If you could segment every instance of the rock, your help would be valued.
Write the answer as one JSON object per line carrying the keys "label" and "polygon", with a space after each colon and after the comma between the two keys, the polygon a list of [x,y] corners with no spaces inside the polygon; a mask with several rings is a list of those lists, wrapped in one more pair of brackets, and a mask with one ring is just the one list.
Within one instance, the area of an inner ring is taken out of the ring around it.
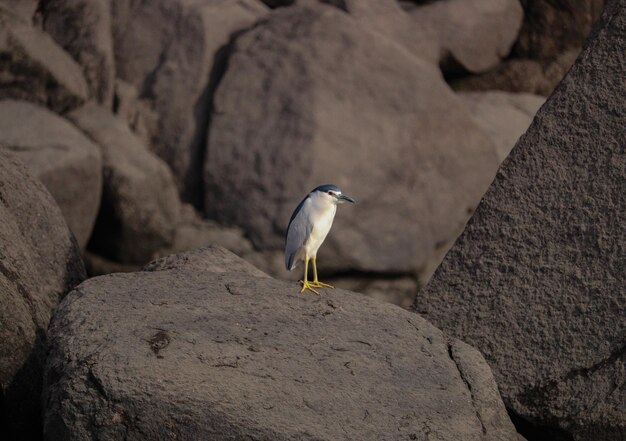
{"label": "rock", "polygon": [[115,90],[113,110],[116,115],[128,123],[129,128],[142,140],[146,146],[150,144],[151,132],[157,132],[158,115],[153,110],[149,108],[145,101],[140,100],[138,91],[134,86],[116,78],[115,85]]}
{"label": "rock", "polygon": [[37,0],[0,0],[0,8],[13,13],[18,16],[23,20],[30,23],[32,21],[37,9],[39,1]]}
{"label": "rock", "polygon": [[159,255],[159,251],[171,245],[173,241],[176,227],[180,221],[181,205],[172,175],[166,164],[146,148],[121,119],[115,117],[107,110],[94,104],[88,104],[68,114],[69,118],[95,142],[99,145],[102,151],[104,185],[100,212],[97,219],[92,240],[89,245],[90,249],[104,256],[122,263],[131,263],[142,264]]}
{"label": "rock", "polygon": [[544,60],[556,59],[561,53],[574,49],[578,53],[590,32],[593,25],[601,14],[605,0],[557,0],[553,1],[535,0],[521,0],[525,12],[524,21],[515,49],[516,56]]}
{"label": "rock", "polygon": [[623,2],[611,1],[582,55],[536,116],[533,124],[511,152],[466,228],[427,287],[420,292],[415,302],[416,309],[443,329],[479,348],[490,363],[507,407],[523,423],[557,433],[552,439],[589,440],[622,440],[626,424],[626,300],[624,260],[626,253],[626,191],[626,154],[624,150],[626,107],[624,99],[626,8]]}
{"label": "rock", "polygon": [[506,61],[491,71],[482,74],[451,80],[451,87],[458,91],[499,90],[517,93],[528,93],[546,96],[550,95],[554,89],[575,61],[581,49],[572,49],[561,54],[553,60],[543,61],[539,60],[514,58]]}
{"label": "rock", "polygon": [[368,32],[348,15],[328,6],[297,6],[275,10],[268,19],[236,40],[226,73],[217,90],[205,164],[206,216],[244,229],[258,250],[283,250],[284,234],[291,212],[308,191],[322,183],[333,182],[357,198],[357,204],[338,211],[333,229],[319,253],[319,268],[333,271],[358,270],[413,274],[426,265],[440,243],[453,239],[493,177],[498,163],[495,148],[474,122],[433,66],[414,57],[393,42]]}
{"label": "rock", "polygon": [[46,350],[47,327],[53,310],[64,295],[85,278],[84,267],[80,257],[79,250],[59,210],[51,196],[42,185],[27,172],[25,166],[9,152],[0,148],[0,263],[0,438],[20,440],[41,439],[40,399],[43,367]]}
{"label": "rock", "polygon": [[438,63],[442,51],[436,32],[431,28],[421,25],[417,25],[410,15],[405,12],[396,0],[300,0],[299,4],[314,3],[319,3],[333,6],[347,13],[364,28],[377,34],[379,38],[388,38],[392,42],[404,48],[422,60]]}
{"label": "rock", "polygon": [[[391,303],[408,309],[412,304],[418,289],[419,283],[415,278],[409,277],[398,277],[376,278],[369,274],[353,274],[353,275],[334,277],[324,280],[335,286],[359,292],[365,295],[378,300]],[[301,278],[301,273],[298,278]]]}
{"label": "rock", "polygon": [[504,160],[519,138],[528,128],[538,110],[545,101],[545,97],[529,94],[515,94],[498,91],[490,91],[486,92],[463,92],[458,94],[466,106],[478,126],[491,137],[494,144],[497,148],[500,161]]}
{"label": "rock", "polygon": [[79,65],[46,34],[27,23],[0,4],[0,99],[10,98],[34,102],[48,107],[58,113],[66,112],[82,104],[88,96],[88,89]]}
{"label": "rock", "polygon": [[523,10],[518,0],[482,0],[469,2],[465,0],[449,0],[445,1],[436,1],[413,9],[409,12],[415,22],[414,26],[438,43],[439,62],[444,72],[454,73],[460,69],[474,73],[486,71],[494,67],[509,54],[522,24]]}
{"label": "rock", "polygon": [[142,272],[95,277],[82,284],[58,309],[50,331],[53,343],[47,362],[45,429],[46,440],[69,439],[147,440],[164,439],[356,439],[363,440],[396,439],[487,440],[515,439],[515,432],[500,399],[490,371],[479,352],[457,340],[452,341],[416,314],[342,290],[326,291],[320,296],[299,294],[296,284],[275,281],[220,248],[208,248],[154,262]]}
{"label": "rock", "polygon": [[484,0],[469,2],[461,0],[437,1],[411,8],[403,8],[399,2],[394,0],[331,0],[319,2],[331,4],[347,12],[370,31],[376,32],[403,46],[419,58],[439,64],[442,70],[447,73],[455,73],[460,69],[471,72],[482,72],[494,67],[508,55],[515,41],[522,23],[523,12],[518,0]]}
{"label": "rock", "polygon": [[100,103],[107,107],[111,107],[113,98],[115,72],[111,26],[111,9],[110,0],[57,0],[42,2],[43,26],[45,31],[78,62],[81,66],[92,96]]}
{"label": "rock", "polygon": [[169,164],[186,199],[195,202],[201,201],[201,165],[211,102],[212,86],[223,70],[224,54],[227,50],[231,35],[249,27],[268,10],[263,4],[254,0],[227,1],[219,0],[158,0],[147,2],[130,2],[126,0],[115,0],[113,4],[114,19],[113,24],[115,55],[119,77],[137,88],[141,100],[155,113],[157,118],[150,135],[152,149]]}
{"label": "rock", "polygon": [[3,100],[0,104],[0,148],[11,150],[47,188],[59,206],[68,225],[75,236],[81,249],[84,249],[91,235],[99,208],[102,185],[102,161],[100,149],[71,124],[48,110],[26,102]]}

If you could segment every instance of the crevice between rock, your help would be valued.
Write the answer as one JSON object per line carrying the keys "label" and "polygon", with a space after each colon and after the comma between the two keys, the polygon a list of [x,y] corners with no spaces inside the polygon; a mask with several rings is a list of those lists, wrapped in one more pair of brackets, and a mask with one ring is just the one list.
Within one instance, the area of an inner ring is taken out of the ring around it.
{"label": "crevice between rock", "polygon": [[454,355],[453,342],[448,340],[447,344],[448,354],[449,358],[453,361],[460,375],[461,380],[463,381],[469,392],[473,408],[474,406],[476,416],[480,424],[481,428],[483,434],[487,434],[487,430],[477,406],[476,407],[475,397],[472,388],[472,386],[465,374],[460,363],[457,360]]}

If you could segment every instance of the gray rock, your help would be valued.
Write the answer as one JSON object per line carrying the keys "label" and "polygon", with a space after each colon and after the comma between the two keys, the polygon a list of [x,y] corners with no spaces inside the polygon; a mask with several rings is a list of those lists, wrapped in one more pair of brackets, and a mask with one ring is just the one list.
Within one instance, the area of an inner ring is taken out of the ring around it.
{"label": "gray rock", "polygon": [[92,96],[105,106],[111,107],[113,99],[115,71],[111,27],[111,9],[110,0],[57,0],[42,2],[43,26],[45,31],[81,65]]}
{"label": "gray rock", "polygon": [[626,426],[626,275],[626,190],[626,154],[624,150],[626,109],[624,98],[626,11],[624,2],[610,1],[597,30],[591,37],[586,49],[543,107],[504,163],[495,180],[463,233],[429,284],[416,298],[415,307],[438,326],[480,348],[492,367],[506,405],[521,421],[560,432],[561,439],[583,440],[623,440]]}
{"label": "gray rock", "polygon": [[73,125],[46,109],[26,102],[7,100],[0,100],[0,148],[11,150],[47,188],[59,206],[68,225],[75,236],[81,249],[84,249],[91,235],[99,208],[102,185],[102,161],[100,149]]}
{"label": "gray rock", "polygon": [[122,263],[133,263],[142,264],[159,255],[159,251],[172,244],[176,228],[180,221],[181,205],[172,174],[166,164],[149,150],[130,130],[125,123],[105,109],[94,104],[88,104],[68,114],[68,117],[96,143],[100,146],[102,152],[104,185],[101,206],[90,246],[92,250]]}
{"label": "gray rock", "polygon": [[465,104],[477,125],[490,136],[497,149],[500,161],[504,160],[519,138],[528,128],[538,110],[545,101],[545,97],[529,94],[514,94],[501,91],[488,91],[486,92],[464,92],[457,94]]}
{"label": "gray rock", "polygon": [[50,36],[35,28],[0,3],[0,99],[11,98],[34,102],[48,107],[58,113],[68,111],[82,104],[88,98],[89,91],[79,65],[63,49],[58,46]]}
{"label": "gray rock", "polygon": [[110,275],[91,279],[75,290],[58,309],[51,327],[52,347],[47,361],[45,406],[45,439],[106,440],[206,439],[305,440],[362,439],[512,440],[516,437],[485,361],[476,350],[456,340],[452,341],[419,316],[391,305],[373,301],[343,290],[325,291],[320,297],[298,293],[298,285],[273,280],[221,249],[209,248],[155,262],[139,273]]}
{"label": "gray rock", "polygon": [[64,295],[85,278],[85,274],[78,247],[52,197],[43,186],[27,172],[26,167],[9,152],[0,150],[0,438],[19,440],[41,439],[40,400],[43,366],[45,356],[47,327],[53,310]]}
{"label": "gray rock", "polygon": [[437,68],[418,59],[398,45],[365,30],[356,20],[334,8],[313,5],[276,9],[268,19],[236,40],[226,73],[216,92],[205,167],[206,215],[221,222],[242,227],[259,250],[281,249],[284,245],[284,232],[293,209],[307,192],[321,183],[334,182],[358,200],[357,204],[338,211],[332,231],[319,254],[319,268],[324,269],[414,273],[426,266],[440,244],[453,239],[489,184],[497,167],[498,159],[490,139],[474,124],[464,106],[445,84]]}
{"label": "gray rock", "polygon": [[113,5],[113,24],[115,55],[118,77],[137,88],[140,98],[156,116],[156,121],[149,126],[152,149],[171,166],[179,187],[187,199],[195,202],[200,199],[201,187],[201,165],[211,102],[212,84],[221,73],[224,53],[232,34],[249,27],[268,10],[263,4],[255,0],[158,0],[147,2],[131,2],[127,0],[114,0]]}
{"label": "gray rock", "polygon": [[482,72],[494,67],[509,54],[522,24],[523,10],[518,0],[448,0],[432,2],[409,11],[414,21],[414,27],[431,38],[438,48],[439,62],[444,72],[456,72],[460,68],[473,73]]}

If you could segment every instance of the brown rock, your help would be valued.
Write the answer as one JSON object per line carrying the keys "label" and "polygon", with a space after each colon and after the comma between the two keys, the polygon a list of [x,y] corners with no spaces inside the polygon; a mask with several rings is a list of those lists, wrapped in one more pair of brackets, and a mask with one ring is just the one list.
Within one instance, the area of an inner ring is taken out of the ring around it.
{"label": "brown rock", "polygon": [[432,38],[437,43],[439,63],[444,72],[453,73],[460,69],[475,73],[486,71],[494,67],[509,54],[522,24],[523,12],[518,0],[448,0],[446,1],[436,1],[413,9],[410,13],[414,21],[414,27]]}
{"label": "brown rock", "polygon": [[43,105],[58,113],[70,110],[80,105],[87,99],[89,92],[80,68],[73,59],[54,42],[51,37],[27,23],[0,4],[0,99],[10,98],[28,101]]}
{"label": "brown rock", "polygon": [[85,274],[78,247],[52,197],[43,186],[27,172],[26,167],[9,152],[0,148],[0,425],[0,438],[8,440],[37,440],[41,437],[40,402],[43,364],[46,352],[47,327],[53,311],[62,297],[85,278]]}
{"label": "brown rock", "polygon": [[208,248],[156,261],[140,272],[94,278],[81,285],[58,309],[50,332],[54,339],[47,365],[45,439],[108,440],[212,439],[303,440],[333,440],[338,439],[381,440],[425,439],[483,441],[516,439],[516,432],[508,418],[487,365],[478,351],[445,335],[415,314],[344,290],[325,291],[320,297],[299,294],[297,284],[275,281],[221,248]]}
{"label": "brown rock", "polygon": [[107,107],[111,107],[113,98],[115,71],[111,30],[111,21],[110,0],[55,0],[41,2],[44,30],[80,64],[92,96],[101,104]]}
{"label": "brown rock", "polygon": [[146,148],[121,119],[117,118],[107,110],[94,104],[89,104],[69,113],[68,117],[100,147],[102,152],[104,184],[101,207],[94,229],[93,238],[89,245],[91,250],[122,263],[133,263],[142,264],[159,255],[158,251],[172,244],[176,227],[180,221],[181,205],[172,175],[166,164]]}
{"label": "brown rock", "polygon": [[114,0],[113,5],[113,26],[115,54],[118,77],[137,88],[140,100],[156,115],[155,124],[149,124],[151,148],[170,165],[179,188],[188,200],[199,202],[201,190],[201,166],[211,103],[212,85],[223,66],[223,56],[232,34],[249,27],[267,12],[266,6],[255,0],[229,1],[217,0],[158,0],[147,2],[131,2],[127,0]]}
{"label": "brown rock", "polygon": [[74,126],[48,110],[26,102],[7,100],[2,100],[0,104],[0,147],[12,151],[46,187],[59,206],[68,225],[75,236],[81,249],[84,249],[90,237],[98,212],[102,187],[102,162],[100,148],[94,144]]}
{"label": "brown rock", "polygon": [[550,60],[558,57],[561,53],[574,49],[578,52],[591,31],[592,26],[599,17],[606,0],[520,0],[524,8],[524,22],[515,49],[516,56],[544,60]]}
{"label": "brown rock", "polygon": [[519,138],[528,128],[538,110],[545,101],[545,97],[529,94],[515,94],[499,91],[488,91],[486,92],[462,92],[458,94],[476,123],[482,130],[490,136],[497,149],[500,162],[505,159]]}
{"label": "brown rock", "polygon": [[624,149],[626,110],[624,91],[626,40],[626,5],[620,1],[609,2],[601,22],[578,60],[537,115],[532,125],[511,152],[466,228],[427,287],[416,297],[415,308],[445,330],[480,348],[493,369],[505,403],[520,422],[554,434],[553,438],[580,441],[623,439],[626,422],[626,287],[626,224],[622,221],[626,215],[626,153]]}
{"label": "brown rock", "polygon": [[412,56],[402,47],[365,30],[354,18],[331,7],[310,6],[277,9],[269,19],[237,39],[225,74],[216,95],[205,166],[206,212],[210,218],[242,227],[258,249],[282,249],[287,222],[295,206],[310,189],[322,183],[333,182],[358,199],[358,205],[337,214],[335,225],[319,255],[320,269],[413,272],[427,264],[438,244],[453,238],[491,180],[498,161],[490,140],[478,129],[435,67]]}

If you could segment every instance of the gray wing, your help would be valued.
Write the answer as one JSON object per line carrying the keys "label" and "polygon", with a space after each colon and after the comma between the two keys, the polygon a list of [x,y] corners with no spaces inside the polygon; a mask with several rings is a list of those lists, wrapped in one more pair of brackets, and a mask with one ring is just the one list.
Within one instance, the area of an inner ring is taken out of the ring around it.
{"label": "gray wing", "polygon": [[312,226],[308,220],[311,202],[310,198],[306,197],[297,207],[292,216],[287,232],[285,250],[285,265],[288,271],[290,271],[295,267],[298,262],[296,259],[298,252],[305,242],[310,234],[312,229]]}

